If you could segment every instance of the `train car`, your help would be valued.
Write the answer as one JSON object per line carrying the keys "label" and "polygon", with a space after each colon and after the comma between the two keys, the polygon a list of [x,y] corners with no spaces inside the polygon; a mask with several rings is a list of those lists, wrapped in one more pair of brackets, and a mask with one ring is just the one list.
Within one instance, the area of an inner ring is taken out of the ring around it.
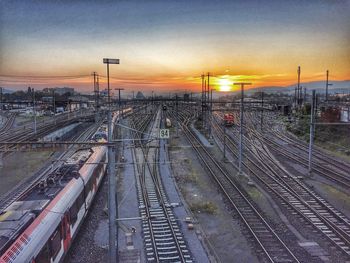
{"label": "train car", "polygon": [[170,128],[172,126],[171,122],[172,121],[168,118],[165,119],[165,124],[166,128]]}
{"label": "train car", "polygon": [[226,127],[230,127],[234,125],[234,115],[231,113],[228,113],[224,114],[224,124]]}
{"label": "train car", "polygon": [[99,141],[103,140],[107,141],[107,135],[108,137],[107,130],[108,132],[107,125],[105,124],[103,124],[97,131],[94,135],[93,138],[94,140]]}
{"label": "train car", "polygon": [[162,105],[164,106],[162,107],[165,112],[167,110],[167,106],[166,105]]}
{"label": "train car", "polygon": [[28,262],[33,263],[57,263],[62,261],[71,245],[72,241],[78,233],[79,228],[87,214],[93,199],[104,175],[106,170],[107,154],[107,146],[98,146],[87,149],[78,150],[67,160],[65,164],[50,174],[44,179],[3,211],[0,217],[0,263]]}

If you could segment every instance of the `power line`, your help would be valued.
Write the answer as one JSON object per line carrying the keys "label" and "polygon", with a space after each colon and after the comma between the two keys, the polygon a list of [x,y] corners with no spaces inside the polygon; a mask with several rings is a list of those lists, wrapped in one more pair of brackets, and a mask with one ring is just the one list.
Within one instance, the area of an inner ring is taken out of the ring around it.
{"label": "power line", "polygon": [[32,78],[36,79],[43,78],[43,79],[50,78],[77,78],[88,77],[91,75],[54,75],[50,76],[44,75],[4,75],[0,74],[0,77],[9,78]]}

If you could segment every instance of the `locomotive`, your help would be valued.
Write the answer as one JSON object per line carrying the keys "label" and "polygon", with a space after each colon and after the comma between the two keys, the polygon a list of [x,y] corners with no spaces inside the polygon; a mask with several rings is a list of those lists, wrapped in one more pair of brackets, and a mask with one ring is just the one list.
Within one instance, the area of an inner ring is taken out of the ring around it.
{"label": "locomotive", "polygon": [[[4,210],[0,216],[0,263],[26,262],[37,263],[51,263],[61,262],[66,254],[82,223],[87,214],[93,199],[99,187],[106,170],[107,162],[107,146],[103,145],[84,149],[77,150],[64,164],[47,176]],[[103,141],[107,136],[107,130],[103,128],[98,131],[98,136],[93,136],[99,141]]]}
{"label": "locomotive", "polygon": [[230,127],[234,125],[234,115],[231,113],[228,113],[224,114],[224,124],[226,127]]}

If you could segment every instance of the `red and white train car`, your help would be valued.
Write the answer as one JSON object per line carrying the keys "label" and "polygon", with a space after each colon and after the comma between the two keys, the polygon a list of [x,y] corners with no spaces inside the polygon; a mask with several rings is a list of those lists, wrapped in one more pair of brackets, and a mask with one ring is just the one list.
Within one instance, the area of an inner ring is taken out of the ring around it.
{"label": "red and white train car", "polygon": [[107,146],[97,146],[90,149],[79,150],[71,157],[69,162],[45,181],[35,187],[25,196],[8,207],[0,217],[0,249],[1,254],[0,263],[12,263],[16,262],[23,263],[27,262],[34,263],[56,263],[62,261],[79,229],[82,222],[87,213],[105,172],[107,159]]}

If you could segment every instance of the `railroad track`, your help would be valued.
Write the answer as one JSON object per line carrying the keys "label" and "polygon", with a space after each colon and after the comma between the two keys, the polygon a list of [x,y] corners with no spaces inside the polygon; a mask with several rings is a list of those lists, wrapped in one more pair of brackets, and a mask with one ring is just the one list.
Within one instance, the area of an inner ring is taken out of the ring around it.
{"label": "railroad track", "polygon": [[[53,171],[63,164],[66,159],[74,153],[76,149],[72,149],[74,146],[69,146],[67,150],[57,156],[56,162],[40,170],[36,173],[20,182],[16,187],[7,193],[2,196],[0,202],[0,214],[7,207],[12,203],[20,198],[33,188],[51,172]],[[96,130],[100,124],[100,123],[93,125],[86,130],[82,134],[77,134],[73,140],[77,142],[80,141],[85,141],[92,136],[92,135]]]}
{"label": "railroad track", "polygon": [[[315,160],[320,163],[318,164],[320,165],[325,164],[329,164],[331,167],[336,169],[348,175],[349,175],[350,168],[350,164],[344,161],[338,159],[326,153],[321,149],[319,149],[316,145],[313,152],[314,154],[314,162]],[[304,142],[296,138],[292,138],[290,137],[286,134],[282,133],[283,134],[279,134],[276,132],[274,132],[274,136],[277,136],[278,139],[281,140],[299,150],[305,155],[309,154],[308,153],[308,145]]]}
{"label": "railroad track", "polygon": [[[333,168],[335,164],[328,162],[328,167],[321,165],[318,160],[313,159],[313,166],[312,170],[318,175],[322,176],[342,186],[346,189],[350,189],[350,176],[348,171],[348,175],[344,173],[338,172]],[[282,148],[280,144],[276,143],[275,140],[265,137],[263,139],[269,146],[272,150],[289,159],[301,165],[306,168],[308,167],[308,158],[305,153],[298,153],[290,150],[286,147]],[[350,172],[350,167],[349,170]]]}
{"label": "railroad track", "polygon": [[[350,163],[347,162],[334,157],[324,151],[318,147],[314,145],[313,156],[313,171],[322,176],[334,181],[340,185],[344,186],[347,189],[350,185]],[[269,143],[273,144],[274,150],[279,151],[279,153],[287,156],[291,159],[307,168],[308,166],[308,145],[304,142],[294,136],[291,137],[291,135],[280,129],[272,129],[272,133],[264,135],[264,139]],[[274,121],[269,116],[266,128],[270,127],[274,125]],[[252,123],[256,123],[260,120],[256,120],[256,114]],[[283,150],[280,150],[282,146]]]}
{"label": "railroad track", "polygon": [[[44,122],[38,123],[37,128],[37,135],[45,131],[45,129],[49,130],[50,129],[60,127],[65,124],[78,121],[82,118],[92,118],[93,114],[91,113],[87,113],[83,115],[77,115],[70,117],[68,115],[64,115],[56,117],[56,119]],[[11,132],[8,131],[1,136],[0,141],[5,142],[16,141],[21,139],[26,136],[30,136],[35,137],[34,131],[33,127],[29,128],[26,126],[22,126],[15,128],[11,129]]]}
{"label": "railroad track", "polygon": [[48,124],[38,127],[37,132],[35,135],[32,131],[30,132],[21,131],[20,133],[15,133],[11,136],[3,137],[0,140],[0,145],[2,141],[3,142],[13,142],[13,144],[9,144],[0,146],[0,152],[3,152],[3,156],[9,155],[13,152],[19,150],[14,148],[18,147],[16,145],[17,142],[29,141],[33,141],[33,142],[42,137],[60,128],[62,128],[75,122],[79,121],[80,117],[75,117],[77,118],[69,119],[65,119],[60,121],[56,123],[57,124],[53,123]]}
{"label": "railroad track", "polygon": [[230,177],[230,176],[212,156],[188,127],[190,120],[188,117],[181,125],[185,135],[205,167],[209,172],[244,224],[247,228],[257,244],[259,249],[257,251],[258,255],[266,262],[300,262],[296,255],[291,251],[265,219],[262,214],[258,211],[236,184]]}
{"label": "railroad track", "polygon": [[[263,140],[270,149],[287,158],[292,161],[301,165],[306,168],[308,168],[308,149],[304,148],[307,147],[283,134],[282,135],[276,131],[272,131],[272,136],[265,134],[261,135]],[[346,189],[350,189],[350,166],[346,163],[338,160],[329,156],[328,156],[326,160],[326,155],[319,155],[322,153],[319,151],[317,149],[313,159],[313,172],[338,184]],[[250,120],[251,118],[246,119],[251,121],[251,126],[258,122]],[[248,129],[250,126],[244,125],[245,129]],[[292,149],[290,148],[297,147],[299,150]],[[284,143],[279,143],[276,141],[281,141]]]}
{"label": "railroad track", "polygon": [[[191,255],[187,247],[186,243],[177,223],[177,221],[172,211],[171,205],[169,203],[161,181],[157,163],[159,159],[159,141],[154,141],[147,144],[147,147],[139,144],[140,147],[134,149],[133,155],[136,162],[137,182],[139,205],[142,217],[142,223],[147,262],[193,262]],[[159,126],[159,110],[150,131],[153,135],[157,134]],[[134,133],[134,137],[141,139],[140,133]],[[146,125],[143,125],[143,131],[146,131]],[[133,125],[133,129],[141,128]]]}
{"label": "railroad track", "polygon": [[0,129],[0,136],[1,136],[5,135],[8,130],[11,129],[11,128],[13,125],[17,115],[16,113],[11,113],[9,117],[7,119],[5,123]]}
{"label": "railroad track", "polygon": [[[327,241],[339,250],[346,257],[350,257],[350,220],[310,189],[294,176],[288,173],[276,160],[271,154],[263,143],[263,139],[258,137],[256,131],[253,131],[255,138],[247,138],[246,149],[250,152],[244,156],[246,160],[252,166],[250,167],[245,163],[244,165],[248,172],[256,177],[265,187],[271,195],[280,202],[280,206],[285,207],[287,211],[292,211],[305,228],[317,230],[321,237],[325,237]],[[228,150],[235,156],[237,156],[236,149],[236,144],[231,137],[232,133],[226,138]],[[216,123],[214,126],[215,130],[219,132],[218,137],[223,141],[223,132],[220,126]]]}

